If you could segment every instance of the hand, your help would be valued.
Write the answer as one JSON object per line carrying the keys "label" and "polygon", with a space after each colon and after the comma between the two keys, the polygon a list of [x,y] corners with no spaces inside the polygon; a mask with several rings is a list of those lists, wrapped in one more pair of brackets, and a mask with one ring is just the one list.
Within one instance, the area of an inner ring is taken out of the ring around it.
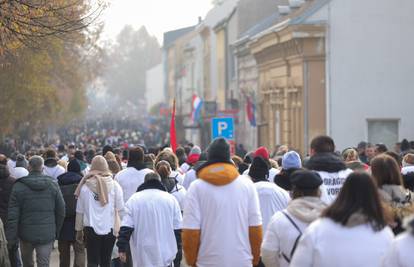
{"label": "hand", "polygon": [[83,231],[76,231],[76,241],[81,244],[84,242],[84,235]]}
{"label": "hand", "polygon": [[127,261],[127,254],[124,252],[119,252],[119,258],[122,263],[126,263]]}

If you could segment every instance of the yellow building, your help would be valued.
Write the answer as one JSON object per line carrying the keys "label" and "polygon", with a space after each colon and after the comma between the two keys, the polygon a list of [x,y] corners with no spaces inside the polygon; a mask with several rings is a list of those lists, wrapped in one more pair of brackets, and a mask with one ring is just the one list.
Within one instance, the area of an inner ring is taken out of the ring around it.
{"label": "yellow building", "polygon": [[306,154],[309,141],[314,137],[326,131],[325,91],[325,25],[294,25],[288,20],[278,24],[259,34],[250,44],[250,49],[256,60],[259,68],[258,133],[258,144],[272,148],[280,144],[285,144]]}

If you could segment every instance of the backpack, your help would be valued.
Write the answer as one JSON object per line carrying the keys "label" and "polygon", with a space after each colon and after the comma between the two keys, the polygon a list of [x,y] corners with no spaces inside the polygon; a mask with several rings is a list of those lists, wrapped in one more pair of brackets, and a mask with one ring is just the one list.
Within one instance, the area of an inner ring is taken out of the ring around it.
{"label": "backpack", "polygon": [[294,221],[285,211],[281,211],[282,213],[289,221],[295,228],[299,233],[299,234],[295,240],[294,244],[292,248],[289,256],[285,255],[287,254],[282,253],[282,256],[289,264],[293,256],[296,249],[301,236],[303,234],[299,227]]}

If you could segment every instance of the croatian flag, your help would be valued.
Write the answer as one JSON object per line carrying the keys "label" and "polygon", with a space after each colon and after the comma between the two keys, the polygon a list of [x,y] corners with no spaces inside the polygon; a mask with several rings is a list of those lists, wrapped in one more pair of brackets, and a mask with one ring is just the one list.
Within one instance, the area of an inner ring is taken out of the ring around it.
{"label": "croatian flag", "polygon": [[248,119],[251,125],[251,126],[256,127],[256,120],[255,115],[256,107],[251,97],[249,95],[247,98],[246,107],[246,111]]}
{"label": "croatian flag", "polygon": [[201,114],[201,108],[203,103],[201,99],[196,95],[194,93],[192,101],[192,112],[191,116],[193,123],[197,123],[195,122],[199,121]]}

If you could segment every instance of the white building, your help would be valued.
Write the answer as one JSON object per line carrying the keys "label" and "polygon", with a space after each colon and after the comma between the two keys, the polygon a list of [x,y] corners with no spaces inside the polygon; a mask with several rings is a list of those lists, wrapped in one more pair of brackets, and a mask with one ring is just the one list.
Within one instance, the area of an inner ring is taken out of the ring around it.
{"label": "white building", "polygon": [[344,148],[356,144],[363,139],[373,143],[385,143],[391,148],[399,140],[406,138],[414,140],[414,116],[410,110],[414,99],[414,15],[414,0],[391,1],[387,0],[335,0],[327,1],[320,1],[323,6],[306,19],[306,23],[326,23],[326,83],[327,133],[334,138],[339,148]]}

